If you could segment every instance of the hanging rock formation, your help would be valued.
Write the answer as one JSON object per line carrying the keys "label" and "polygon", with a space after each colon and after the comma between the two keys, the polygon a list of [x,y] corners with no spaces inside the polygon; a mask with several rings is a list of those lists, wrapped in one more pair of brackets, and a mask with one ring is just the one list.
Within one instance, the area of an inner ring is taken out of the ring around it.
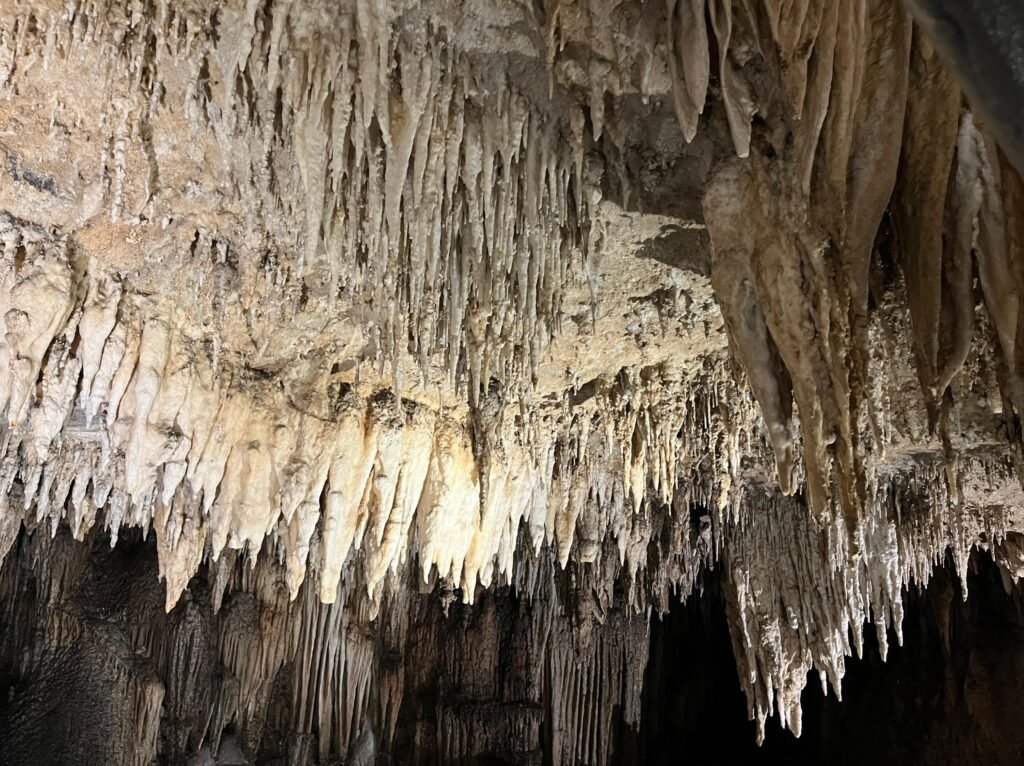
{"label": "hanging rock formation", "polygon": [[[218,0],[214,2],[5,0],[0,3],[0,552],[0,763],[429,763],[604,764],[639,762],[652,620],[707,589],[723,603],[737,672],[759,740],[772,720],[800,735],[802,693],[812,670],[835,695],[869,625],[882,660],[903,635],[904,603],[949,557],[965,595],[971,554],[992,558],[1012,594],[1024,569],[1023,355],[1018,319],[1024,288],[1020,125],[999,95],[1021,90],[1019,39],[999,31],[1022,16],[1011,3],[874,0],[551,0],[528,2]],[[956,46],[988,35],[998,44],[978,58]]]}

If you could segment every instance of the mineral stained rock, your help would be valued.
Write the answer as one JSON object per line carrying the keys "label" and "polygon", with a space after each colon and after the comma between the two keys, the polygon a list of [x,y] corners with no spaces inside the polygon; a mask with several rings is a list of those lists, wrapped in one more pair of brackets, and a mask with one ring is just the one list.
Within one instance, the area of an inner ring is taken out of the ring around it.
{"label": "mineral stained rock", "polygon": [[[983,556],[1018,605],[1024,565],[1024,345],[1018,319],[1024,294],[1024,206],[1019,109],[1022,14],[1012,1],[870,0],[395,0],[68,0],[0,0],[0,591],[0,764],[640,763],[651,690],[652,623],[700,592],[721,605],[740,686],[759,741],[772,719],[799,736],[808,674],[839,697],[847,661],[868,642],[881,661],[902,638],[905,599],[919,600],[938,566],[943,592],[968,595],[968,574]],[[944,636],[949,667],[962,639]]]}

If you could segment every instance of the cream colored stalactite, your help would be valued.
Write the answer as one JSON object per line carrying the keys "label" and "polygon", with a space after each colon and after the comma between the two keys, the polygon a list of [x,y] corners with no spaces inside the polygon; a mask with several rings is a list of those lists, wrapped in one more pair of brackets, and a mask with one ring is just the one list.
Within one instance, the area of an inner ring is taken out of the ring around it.
{"label": "cream colored stalactite", "polygon": [[190,492],[177,492],[168,503],[159,497],[154,505],[154,517],[153,522],[156,533],[157,548],[160,576],[165,582],[165,609],[168,613],[174,608],[191,579],[205,558],[207,541],[209,536],[209,525]]}
{"label": "cream colored stalactite", "polygon": [[318,418],[304,417],[298,421],[302,431],[291,435],[291,454],[282,455],[279,475],[281,483],[281,516],[278,524],[284,529],[277,534],[285,541],[286,580],[291,598],[295,598],[305,577],[311,539],[320,518],[320,499],[328,479],[331,462],[331,424]]}
{"label": "cream colored stalactite", "polygon": [[[47,350],[73,309],[73,267],[63,252],[64,247],[58,244],[54,253],[44,252],[53,246],[32,238],[26,238],[21,245],[24,249],[23,260],[10,288],[7,311],[3,315],[5,341],[9,349],[9,377],[0,402],[6,404],[8,421],[13,429],[24,424],[41,368],[42,362]],[[10,268],[15,271],[15,263],[10,263]]]}
{"label": "cream colored stalactite", "polygon": [[[119,403],[118,416],[111,429],[113,443],[125,451],[125,485],[122,489],[130,496],[133,506],[142,507],[149,505],[157,480],[157,471],[163,462],[166,439],[160,432],[159,427],[172,424],[184,392],[176,381],[167,379],[170,351],[170,329],[163,320],[152,318],[145,322],[140,339],[138,357],[133,374]],[[154,410],[159,411],[158,399],[165,399],[167,409],[172,410],[170,423],[160,422]],[[178,375],[187,376],[187,372]]]}
{"label": "cream colored stalactite", "polygon": [[533,485],[539,481],[530,455],[520,445],[507,445],[504,450],[490,453],[486,458],[491,464],[487,473],[489,486],[485,495],[479,526],[474,531],[473,538],[466,556],[463,580],[467,589],[466,596],[471,604],[476,582],[486,588],[492,584],[495,569],[502,574],[509,575],[513,554],[517,544],[520,521],[528,521],[536,509],[533,502]]}
{"label": "cream colored stalactite", "polygon": [[323,520],[324,553],[320,589],[321,600],[325,603],[334,603],[342,568],[358,531],[362,505],[367,495],[370,476],[376,454],[375,432],[364,409],[355,409],[343,416],[336,436],[338,448],[332,459],[328,481],[328,491]]}
{"label": "cream colored stalactite", "polygon": [[108,431],[113,431],[118,418],[122,400],[128,390],[139,359],[143,322],[138,306],[133,306],[133,310],[124,320],[125,329],[123,346],[116,342],[111,345],[111,356],[117,360],[112,362],[108,393],[103,401],[106,403],[105,424]]}
{"label": "cream colored stalactite", "polygon": [[424,407],[418,407],[405,414],[405,423],[401,434],[400,463],[392,467],[395,471],[392,503],[390,509],[386,511],[382,508],[382,517],[378,523],[379,537],[368,546],[367,583],[371,595],[376,596],[387,574],[398,574],[400,565],[406,561],[408,547],[410,543],[410,533],[430,467],[434,444],[435,415]]}
{"label": "cream colored stalactite", "polygon": [[[380,391],[366,404],[352,393],[342,400],[337,420],[315,418],[273,394],[263,401],[229,374],[215,375],[206,358],[189,356],[182,328],[150,300],[121,295],[119,312],[130,331],[110,330],[100,359],[116,344],[118,364],[110,387],[118,406],[101,401],[112,421],[108,458],[102,459],[102,439],[80,449],[71,433],[57,435],[26,490],[45,519],[60,520],[69,496],[76,510],[87,501],[88,477],[133,490],[94,498],[108,512],[125,503],[117,524],[153,525],[170,608],[205,557],[244,549],[254,556],[268,535],[280,537],[292,596],[334,598],[344,590],[340,574],[359,548],[371,593],[379,597],[387,572],[398,572],[412,535],[425,571],[452,580],[469,600],[475,585],[511,571],[518,529],[524,522],[534,545],[544,536],[567,558],[577,548],[582,560],[602,565],[601,542],[609,536],[619,545],[619,564],[634,574],[645,564],[650,532],[629,510],[629,491],[669,484],[667,459],[691,466],[714,444],[726,466],[739,433],[757,433],[748,403],[735,409],[728,427],[710,412],[715,402],[745,401],[721,380],[679,380],[681,388],[703,393],[661,410],[657,396],[664,381],[651,371],[637,378],[624,373],[623,395],[598,395],[574,417],[543,426],[558,436],[557,446],[514,429],[514,407],[496,424],[502,448],[492,452],[485,493],[466,424]],[[865,557],[849,571],[849,534],[839,519],[822,538],[803,514],[773,510],[778,500],[747,506],[726,546],[743,646],[754,710],[762,720],[777,708],[790,726],[799,727],[798,697],[806,671],[815,667],[838,689],[845,656],[859,647],[859,627],[873,615],[880,636],[889,623],[899,628],[901,586],[926,578],[938,555],[951,548],[961,568],[976,541],[998,538],[1000,519],[966,520],[942,489],[941,472],[921,475],[917,485],[933,488],[926,505],[940,510],[937,523],[894,525],[890,503],[883,496],[857,530]],[[60,353],[79,324],[74,308],[54,335],[40,378],[59,391],[70,361]],[[300,596],[299,590],[325,489],[329,502],[314,563],[321,577],[319,594]],[[688,496],[723,514],[728,506],[713,503],[725,487],[713,484],[685,489]],[[766,563],[791,560],[793,541],[800,542],[794,573],[780,574]],[[986,490],[965,480],[964,502],[975,509]],[[72,521],[79,536],[91,523],[86,514]],[[34,402],[27,419],[52,417]],[[89,306],[89,290],[71,291]],[[629,452],[623,453],[620,434],[629,434]]]}
{"label": "cream colored stalactite", "polygon": [[103,359],[103,353],[108,339],[117,324],[117,315],[122,289],[121,281],[91,274],[87,295],[85,300],[79,327],[82,344],[81,358],[82,368],[82,377],[80,401],[90,420],[94,413],[91,398],[91,391],[99,375]]}
{"label": "cream colored stalactite", "polygon": [[[82,401],[87,427],[91,428],[94,421],[100,413],[101,407],[108,399],[114,378],[121,364],[122,359],[129,348],[130,343],[137,342],[137,337],[128,332],[133,326],[126,316],[116,318],[114,325],[101,346],[100,361],[88,386],[82,385]],[[88,306],[82,320],[90,313]],[[92,370],[83,366],[83,370]],[[105,414],[100,420],[106,420]]]}
{"label": "cream colored stalactite", "polygon": [[592,424],[584,417],[559,445],[558,461],[555,468],[557,475],[552,477],[545,525],[547,541],[555,546],[560,566],[565,567],[571,555],[578,521],[586,505],[592,477],[591,465],[588,459],[592,438],[597,445],[601,437],[593,434]]}
{"label": "cream colored stalactite", "polygon": [[466,432],[453,422],[441,419],[435,431],[431,465],[417,512],[416,537],[419,549],[419,562],[425,580],[435,566],[439,577],[448,578],[458,585],[462,582],[464,563],[475,533],[480,523],[480,501],[479,480],[471,446]]}
{"label": "cream colored stalactite", "polygon": [[[224,548],[259,551],[267,534],[280,534],[293,596],[298,589],[325,487],[328,499],[319,561],[320,597],[331,602],[341,590],[341,573],[355,548],[363,554],[371,592],[379,592],[382,577],[405,556],[411,532],[419,546],[421,567],[462,587],[464,598],[472,598],[473,587],[509,570],[520,521],[533,530],[542,514],[544,533],[567,558],[578,543],[581,560],[600,563],[600,543],[607,534],[617,539],[621,565],[634,574],[646,556],[649,531],[633,519],[626,525],[629,493],[668,483],[662,455],[686,462],[698,458],[702,433],[729,438],[702,404],[688,402],[661,422],[654,393],[662,381],[655,377],[628,382],[628,400],[614,405],[597,396],[594,406],[604,423],[585,415],[560,424],[558,479],[551,483],[554,449],[540,441],[529,450],[505,434],[503,451],[491,452],[487,491],[481,493],[479,468],[464,424],[378,392],[368,404],[349,396],[337,422],[317,420],[276,399],[256,406],[250,396],[231,396],[232,377],[223,376],[219,389],[207,362],[184,354],[180,327],[148,301],[121,299],[133,342],[125,344],[115,326],[106,343],[125,347],[110,389],[118,401],[112,417],[110,471],[126,461],[118,485],[127,487],[125,523],[154,525],[169,609],[207,553],[226,555]],[[846,656],[859,648],[860,626],[873,615],[881,636],[887,624],[900,625],[899,589],[913,578],[925,578],[939,552],[951,547],[960,565],[980,535],[954,513],[947,496],[928,497],[928,507],[946,508],[939,524],[895,527],[883,501],[857,531],[868,554],[854,570],[848,570],[848,534],[839,520],[823,539],[802,514],[772,512],[776,500],[739,515],[752,538],[736,533],[727,548],[748,687],[755,715],[762,721],[776,709],[785,724],[800,729],[799,694],[807,671],[815,667],[838,691]],[[92,455],[64,445],[41,468],[37,494],[58,518],[80,475],[97,469]],[[52,354],[40,376],[60,388],[59,354]],[[345,684],[354,693],[346,720],[359,716],[366,692]],[[595,703],[581,687],[571,710],[582,715]],[[793,559],[794,571],[780,574],[766,563]],[[333,682],[322,677],[314,683],[318,699]],[[938,475],[922,476],[921,486],[942,487]],[[705,503],[721,489],[692,489]],[[182,460],[212,463],[212,468],[182,467]],[[53,346],[58,350],[68,334],[58,327]],[[629,435],[629,450],[623,454],[618,434]],[[317,715],[335,715],[323,701]],[[572,680],[592,690],[593,678]],[[733,429],[752,428],[740,417]],[[209,507],[197,498],[210,491]],[[351,670],[362,679],[361,662]],[[206,426],[203,411],[215,414]]]}
{"label": "cream colored stalactite", "polygon": [[367,507],[366,512],[367,520],[364,530],[362,542],[367,553],[380,547],[387,522],[393,508],[403,459],[404,435],[404,418],[403,405],[397,398],[378,395],[372,403],[370,417],[376,428],[376,453],[370,483],[370,491],[366,501]]}
{"label": "cream colored stalactite", "polygon": [[[68,288],[82,303],[52,340],[46,368],[39,371],[44,396],[29,409],[34,448],[24,470],[27,502],[54,527],[66,513],[76,537],[83,537],[102,510],[113,541],[122,525],[155,528],[161,575],[167,584],[167,608],[173,606],[202,562],[242,549],[254,559],[268,536],[277,541],[293,599],[303,581],[318,525],[322,526],[315,563],[320,596],[329,603],[336,596],[346,563],[360,550],[365,584],[377,604],[388,574],[400,574],[415,541],[426,575],[433,569],[463,589],[463,598],[472,599],[475,587],[512,574],[521,527],[536,552],[545,539],[557,544],[565,563],[581,538],[583,560],[595,561],[607,534],[618,540],[620,562],[636,573],[644,560],[644,526],[620,521],[631,482],[636,496],[650,485],[663,491],[674,484],[669,463],[683,445],[674,443],[682,415],[674,409],[662,423],[642,392],[659,380],[632,382],[638,409],[598,406],[604,425],[594,429],[590,417],[551,422],[523,432],[513,407],[492,424],[500,448],[490,451],[485,492],[466,424],[381,391],[367,404],[351,393],[341,403],[337,420],[301,411],[285,395],[248,389],[230,366],[215,366],[186,334],[173,309],[122,290],[101,288],[115,283],[99,273],[89,275],[81,290]],[[83,431],[64,432],[80,380]],[[634,455],[628,477],[616,446],[618,433],[628,433]],[[99,333],[103,342],[83,336],[74,356],[69,339],[77,332]],[[93,380],[87,388],[82,360],[88,358]],[[700,426],[686,431],[685,440],[696,444]],[[16,453],[23,441],[13,440],[8,448]],[[552,482],[557,454],[559,479]],[[320,497],[327,499],[321,518]]]}
{"label": "cream colored stalactite", "polygon": [[[0,316],[5,316],[11,308],[12,291],[18,279],[17,264],[18,251],[21,243],[21,232],[14,222],[0,217],[0,238],[3,242],[2,267],[0,274]],[[9,401],[12,378],[12,347],[6,339],[6,329],[0,336],[0,409],[6,408]]]}
{"label": "cream colored stalactite", "polygon": [[305,580],[311,540],[321,517],[320,506],[318,502],[307,501],[300,504],[288,523],[282,536],[285,541],[286,553],[285,563],[286,567],[286,581],[290,594],[293,599],[298,595],[300,587]]}
{"label": "cream colored stalactite", "polygon": [[271,428],[263,419],[246,422],[249,408],[230,399],[225,404],[222,414],[225,424],[225,441],[227,456],[210,514],[213,527],[211,536],[212,556],[217,559],[226,545],[235,550],[253,545],[257,551],[276,511],[274,501],[278,499],[270,454]]}
{"label": "cream colored stalactite", "polygon": [[[377,330],[392,360],[411,328],[415,351],[424,365],[433,345],[445,349],[447,367],[453,374],[461,356],[467,360],[470,393],[474,396],[496,364],[506,373],[520,373],[532,360],[518,359],[512,348],[531,349],[549,338],[563,280],[572,276],[563,255],[568,213],[565,201],[571,176],[555,148],[558,138],[531,113],[524,99],[504,88],[478,105],[469,98],[466,82],[471,75],[461,59],[428,46],[427,50],[398,49],[399,77],[403,84],[401,99],[391,97],[386,112],[377,101],[384,143],[383,163],[366,133],[367,103],[356,100],[348,133],[323,126],[316,135],[299,140],[300,154],[312,151],[328,134],[347,143],[332,150],[335,158],[355,156],[356,168],[331,168],[335,181],[323,203],[332,211],[343,211],[348,227],[326,226],[334,240],[325,239],[324,248],[331,258],[357,249],[351,233],[362,230],[365,247],[379,255],[370,261],[369,271],[354,278],[373,294],[373,306],[383,307]],[[501,166],[505,178],[521,177],[526,196],[518,195],[519,184],[508,185],[500,196],[495,194],[494,168]],[[516,232],[530,231],[526,250],[518,246]],[[336,109],[337,119],[348,120],[349,108]],[[543,205],[554,214],[536,218]],[[457,213],[463,204],[472,212],[466,217]],[[445,295],[443,315],[436,297]],[[366,224],[353,229],[360,217]]]}
{"label": "cream colored stalactite", "polygon": [[82,367],[80,359],[70,354],[72,339],[67,337],[68,332],[74,333],[76,323],[72,321],[61,339],[54,343],[48,356],[46,364],[42,371],[36,406],[28,426],[36,460],[44,463],[48,458],[51,444],[61,431],[73,408],[75,395]]}

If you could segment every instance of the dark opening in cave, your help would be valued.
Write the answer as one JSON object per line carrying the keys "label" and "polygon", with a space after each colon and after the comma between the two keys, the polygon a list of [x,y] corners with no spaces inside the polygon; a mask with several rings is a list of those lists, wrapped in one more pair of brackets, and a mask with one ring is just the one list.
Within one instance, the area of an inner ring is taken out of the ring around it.
{"label": "dark opening in cave", "polygon": [[[237,661],[266,652],[275,608],[238,563],[220,609],[214,610],[214,573],[201,569],[187,597],[165,617],[152,542],[130,534],[112,550],[103,535],[78,545],[62,530],[52,542],[44,535],[22,535],[0,574],[0,765],[9,766],[94,763],[199,764],[513,764],[523,766],[564,763],[571,720],[554,721],[552,710],[561,709],[553,668],[573,651],[562,618],[551,621],[550,604],[529,604],[506,587],[479,592],[477,604],[451,603],[446,618],[438,591],[406,594],[399,605],[406,630],[396,639],[395,622],[339,623],[342,651],[366,655],[374,685],[401,676],[403,688],[390,740],[378,729],[376,753],[368,762],[354,760],[360,740],[353,735],[346,758],[318,755],[319,717],[300,731],[294,682],[304,673],[301,656],[285,659],[269,676],[244,679]],[[652,621],[638,730],[622,723],[623,711],[610,703],[608,763],[703,766],[750,764],[1017,765],[1024,757],[1024,601],[1019,587],[1009,586],[989,556],[976,553],[967,578],[971,597],[965,602],[950,561],[936,571],[927,590],[905,594],[904,647],[890,633],[888,661],[882,662],[873,630],[866,631],[863,659],[848,660],[841,704],[813,678],[803,693],[803,732],[799,740],[770,719],[765,743],[758,748],[737,675],[718,570],[705,575],[703,592]],[[603,645],[589,677],[609,674],[608,658],[625,657],[645,630],[616,612],[592,631],[591,645]],[[138,761],[136,735],[159,718],[156,761]],[[258,690],[233,714],[222,707],[239,684]],[[280,626],[308,618],[298,631],[332,618],[328,607],[312,616],[296,610]],[[371,684],[367,710],[379,711],[386,694]],[[138,704],[154,688],[162,689],[159,706],[148,711]],[[325,660],[315,645],[309,653],[318,668]],[[562,726],[562,749],[556,752],[554,726]],[[577,720],[585,736],[596,736],[587,721]],[[602,687],[595,701],[615,692]],[[208,753],[216,740],[221,756]]]}
{"label": "dark opening in cave", "polygon": [[781,729],[775,717],[769,721],[764,745],[755,745],[755,724],[747,719],[745,698],[741,692],[717,579],[710,577],[704,596],[692,598],[652,624],[651,649],[645,684],[641,762],[649,765],[728,766],[735,764],[907,765],[912,764],[1024,764],[1024,618],[1020,586],[1005,587],[1000,571],[988,556],[975,554],[967,578],[970,598],[965,602],[950,559],[936,571],[927,589],[905,593],[904,644],[898,647],[894,631],[890,630],[888,659],[883,663],[875,631],[866,628],[863,659],[848,659],[840,702],[831,688],[826,696],[816,678],[810,679],[803,693],[803,729],[800,739]]}

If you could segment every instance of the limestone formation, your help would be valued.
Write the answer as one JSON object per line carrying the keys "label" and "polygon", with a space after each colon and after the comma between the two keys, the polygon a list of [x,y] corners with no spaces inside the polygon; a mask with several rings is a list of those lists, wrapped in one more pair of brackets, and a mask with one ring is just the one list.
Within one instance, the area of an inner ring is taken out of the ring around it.
{"label": "limestone formation", "polygon": [[[998,97],[1022,86],[1019,12],[1010,1],[870,0],[465,0],[190,0],[0,0],[0,484],[0,763],[422,763],[615,764],[639,759],[652,622],[708,588],[724,606],[740,686],[760,741],[771,719],[800,736],[802,693],[812,670],[838,696],[849,657],[903,640],[904,605],[950,557],[966,598],[972,555],[992,558],[1013,597],[1024,568],[1024,352],[1017,318],[1024,295],[1024,202],[1019,115]],[[997,44],[975,57],[956,47],[989,34]]]}

